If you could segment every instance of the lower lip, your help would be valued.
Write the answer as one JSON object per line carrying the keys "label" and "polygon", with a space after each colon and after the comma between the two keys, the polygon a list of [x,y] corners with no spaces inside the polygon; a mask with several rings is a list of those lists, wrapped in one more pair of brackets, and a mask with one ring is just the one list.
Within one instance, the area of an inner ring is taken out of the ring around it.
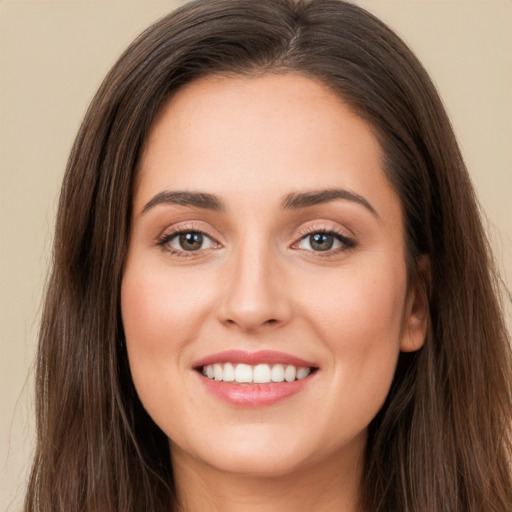
{"label": "lower lip", "polygon": [[198,374],[207,390],[217,397],[234,405],[245,407],[262,407],[272,405],[296,394],[303,390],[310,380],[312,376],[311,374],[303,379],[290,382],[275,383],[269,384],[235,384],[227,382],[214,380]]}

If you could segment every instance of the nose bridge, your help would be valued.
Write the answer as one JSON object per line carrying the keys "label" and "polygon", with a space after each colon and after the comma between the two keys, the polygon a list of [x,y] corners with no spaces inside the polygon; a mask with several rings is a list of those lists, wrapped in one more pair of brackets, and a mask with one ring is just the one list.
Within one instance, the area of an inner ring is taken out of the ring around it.
{"label": "nose bridge", "polygon": [[250,236],[233,249],[226,271],[224,293],[219,312],[221,321],[228,324],[236,325],[244,330],[251,331],[264,326],[282,324],[289,318],[290,310],[290,305],[286,296],[286,288],[284,284],[284,275],[279,270],[278,256],[270,244],[262,237]]}

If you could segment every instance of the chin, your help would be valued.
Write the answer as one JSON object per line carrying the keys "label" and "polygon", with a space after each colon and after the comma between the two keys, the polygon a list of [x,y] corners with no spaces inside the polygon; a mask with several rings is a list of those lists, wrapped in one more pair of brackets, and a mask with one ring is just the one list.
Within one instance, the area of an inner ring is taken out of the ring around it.
{"label": "chin", "polygon": [[224,435],[215,435],[194,443],[195,447],[189,446],[178,446],[171,440],[171,453],[173,457],[180,453],[194,460],[195,464],[205,465],[216,471],[250,477],[272,478],[285,476],[307,470],[320,463],[325,464],[331,457],[334,463],[339,462],[346,455],[363,452],[366,441],[366,431],[343,444],[343,448],[336,450],[331,444],[341,441],[332,439],[330,443],[325,443],[325,437],[317,435],[291,434],[288,428],[271,428],[267,425],[244,425],[243,427],[231,429]]}
{"label": "chin", "polygon": [[206,465],[219,471],[244,475],[267,477],[284,475],[303,465],[307,457],[304,443],[299,443],[285,433],[278,432],[263,425],[245,426],[233,429],[226,429],[225,435],[216,435],[194,439],[183,440],[178,444],[170,440],[171,456],[185,456],[192,459],[197,463]]}

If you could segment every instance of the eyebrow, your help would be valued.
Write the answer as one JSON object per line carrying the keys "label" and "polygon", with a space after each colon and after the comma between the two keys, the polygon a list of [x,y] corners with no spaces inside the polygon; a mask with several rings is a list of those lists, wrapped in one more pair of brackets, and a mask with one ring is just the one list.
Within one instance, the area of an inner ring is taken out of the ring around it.
{"label": "eyebrow", "polygon": [[292,193],[287,196],[282,203],[282,208],[286,210],[292,210],[310,207],[339,199],[350,201],[361,205],[371,212],[375,217],[380,218],[377,212],[365,198],[353,192],[343,189],[328,189],[308,192],[296,193]]}
{"label": "eyebrow", "polygon": [[162,204],[188,206],[215,211],[224,211],[225,209],[224,205],[220,198],[212,194],[197,192],[175,191],[163,191],[154,196],[143,208],[141,214],[145,213],[149,210],[158,205]]}
{"label": "eyebrow", "polygon": [[[320,204],[339,199],[345,200],[357,203],[363,206],[375,216],[379,218],[378,213],[365,198],[353,192],[343,189],[329,189],[288,194],[281,203],[281,208],[285,210],[293,210],[311,207]],[[200,192],[174,191],[162,191],[153,197],[144,207],[141,213],[142,215],[154,207],[161,204],[177,205],[194,207],[218,212],[222,212],[226,210],[223,201],[217,196],[212,194]]]}

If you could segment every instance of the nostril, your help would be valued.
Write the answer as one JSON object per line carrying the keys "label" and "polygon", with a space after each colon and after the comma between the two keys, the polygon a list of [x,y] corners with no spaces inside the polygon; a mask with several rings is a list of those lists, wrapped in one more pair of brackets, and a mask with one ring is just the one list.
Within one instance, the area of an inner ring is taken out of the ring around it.
{"label": "nostril", "polygon": [[241,319],[238,321],[232,318],[228,318],[222,322],[227,326],[233,327],[234,326],[240,326],[244,330],[252,332],[258,329],[267,327],[272,328],[279,325],[280,322],[281,321],[275,318],[271,318],[260,323],[247,321],[247,319]]}

